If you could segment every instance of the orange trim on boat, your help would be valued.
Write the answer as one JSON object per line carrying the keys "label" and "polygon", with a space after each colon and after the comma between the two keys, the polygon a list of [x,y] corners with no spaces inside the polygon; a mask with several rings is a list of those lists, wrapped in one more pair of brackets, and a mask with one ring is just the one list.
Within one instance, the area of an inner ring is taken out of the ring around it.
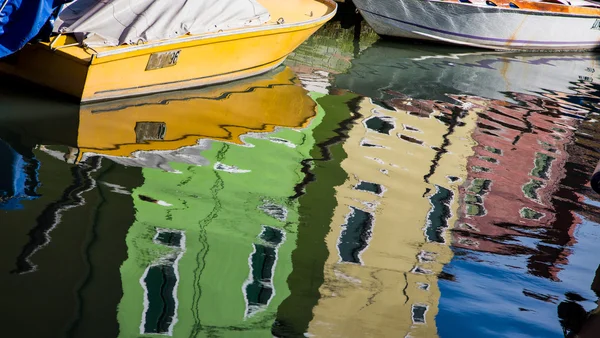
{"label": "orange trim on boat", "polygon": [[[490,2],[494,4],[498,7],[504,8],[521,9],[536,11],[556,13],[561,13],[582,15],[599,16],[600,18],[600,7],[591,7],[573,6],[556,3],[546,2],[535,2],[523,0],[492,0],[485,2]],[[443,2],[450,2],[455,3],[466,4],[468,3],[458,0],[440,0]],[[482,2],[469,2],[469,4],[479,5],[480,3],[482,6],[486,3]]]}

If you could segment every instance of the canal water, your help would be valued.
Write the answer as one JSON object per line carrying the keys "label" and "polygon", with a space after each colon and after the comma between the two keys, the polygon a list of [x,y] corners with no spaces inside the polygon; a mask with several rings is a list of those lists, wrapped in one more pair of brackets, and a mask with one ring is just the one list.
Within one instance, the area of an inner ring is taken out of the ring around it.
{"label": "canal water", "polygon": [[306,42],[280,67],[268,74],[224,85],[80,106],[56,94],[23,83],[0,81],[0,225],[4,238],[0,251],[0,317],[5,335],[15,337],[563,337],[598,337],[600,281],[600,196],[590,188],[589,179],[600,158],[600,55],[588,54],[520,54],[381,40],[366,26],[344,27],[333,21]]}

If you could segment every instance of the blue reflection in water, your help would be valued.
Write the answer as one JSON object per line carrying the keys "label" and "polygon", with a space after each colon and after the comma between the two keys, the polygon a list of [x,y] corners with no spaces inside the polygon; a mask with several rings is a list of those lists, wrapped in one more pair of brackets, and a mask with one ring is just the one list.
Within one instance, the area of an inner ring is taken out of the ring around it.
{"label": "blue reflection in water", "polygon": [[40,165],[33,155],[24,155],[18,152],[6,142],[0,139],[0,157],[3,161],[0,161],[0,210],[8,210],[23,209],[21,202],[24,200],[30,200],[38,197],[35,191],[39,185],[37,174]]}
{"label": "blue reflection in water", "polygon": [[[529,258],[525,255],[507,256],[459,249],[455,249],[455,256],[443,271],[457,280],[440,280],[439,285],[442,296],[440,300],[440,311],[436,319],[439,335],[445,337],[562,337],[562,328],[557,316],[557,310],[560,303],[568,300],[569,293],[578,294],[582,300],[578,302],[587,312],[596,308],[595,295],[590,287],[594,273],[600,263],[600,257],[594,261],[589,257],[597,257],[597,244],[600,239],[600,225],[584,219],[574,234],[577,241],[570,249],[571,254],[568,258],[568,264],[561,265],[562,270],[557,275],[559,282],[525,273]],[[529,247],[539,245],[541,241],[528,238],[518,238],[519,244]],[[456,323],[473,323],[469,325],[461,325],[461,330],[456,330]]]}

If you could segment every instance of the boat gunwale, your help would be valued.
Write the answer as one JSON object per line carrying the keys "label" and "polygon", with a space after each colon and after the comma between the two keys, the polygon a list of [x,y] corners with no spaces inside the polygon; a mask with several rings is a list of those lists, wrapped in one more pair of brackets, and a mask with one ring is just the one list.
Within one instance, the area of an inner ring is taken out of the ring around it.
{"label": "boat gunwale", "polygon": [[[275,31],[297,28],[302,28],[308,26],[316,25],[329,20],[336,14],[338,7],[337,3],[332,0],[313,0],[327,5],[330,11],[327,14],[317,18],[288,24],[270,24],[239,29],[235,29],[216,33],[208,33],[186,36],[170,39],[160,40],[140,45],[105,47],[101,48],[111,48],[111,50],[97,52],[94,54],[89,54],[94,58],[100,58],[139,51],[176,44],[186,43],[219,38],[238,35],[268,31],[270,30]],[[84,48],[81,46],[73,46],[76,48]],[[70,54],[64,50],[64,54]]]}
{"label": "boat gunwale", "polygon": [[[565,12],[561,12],[544,10],[540,10],[524,8],[516,8],[508,7],[492,6],[473,3],[465,3],[456,1],[440,0],[408,0],[411,1],[419,1],[436,3],[448,5],[461,6],[465,6],[485,9],[494,11],[499,12],[508,11],[516,13],[530,14],[534,14],[537,16],[556,16],[571,17],[578,18],[576,17],[589,18],[596,18],[600,19],[600,8],[597,8],[598,12],[598,15],[590,14],[575,13]],[[406,1],[404,0],[398,0],[401,1]]]}

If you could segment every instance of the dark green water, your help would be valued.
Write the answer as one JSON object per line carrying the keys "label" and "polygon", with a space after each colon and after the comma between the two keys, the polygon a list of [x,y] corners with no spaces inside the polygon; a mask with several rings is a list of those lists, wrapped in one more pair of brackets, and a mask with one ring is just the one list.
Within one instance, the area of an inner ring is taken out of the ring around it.
{"label": "dark green water", "polygon": [[0,253],[0,316],[6,337],[307,337],[531,337],[598,336],[600,283],[600,198],[588,182],[600,158],[600,55],[588,54],[514,54],[381,40],[365,26],[343,29],[333,21],[298,49],[282,67],[259,77],[220,86],[80,107],[48,91],[2,78],[0,88],[0,226],[5,238]]}

